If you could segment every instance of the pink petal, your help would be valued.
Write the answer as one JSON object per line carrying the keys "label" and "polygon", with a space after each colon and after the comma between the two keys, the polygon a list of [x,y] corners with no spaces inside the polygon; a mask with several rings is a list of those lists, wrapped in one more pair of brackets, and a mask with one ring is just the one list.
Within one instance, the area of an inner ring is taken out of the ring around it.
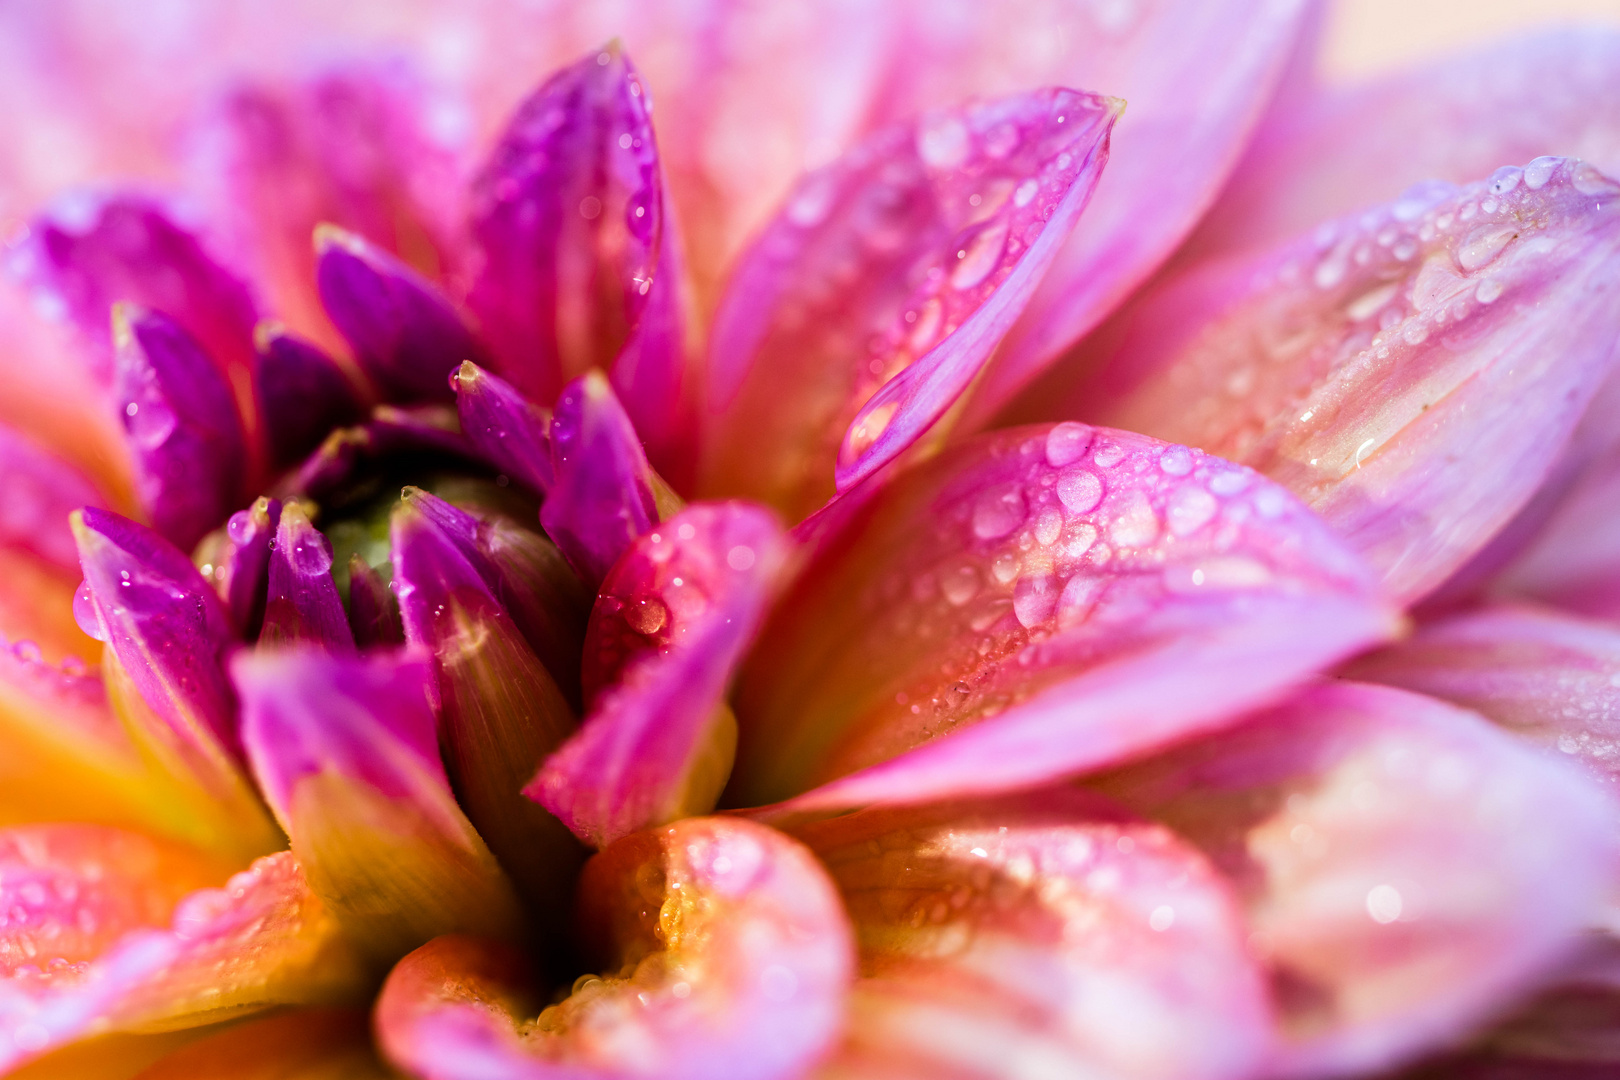
{"label": "pink petal", "polygon": [[1392,615],[1375,596],[1365,570],[1314,516],[1275,485],[1240,467],[1138,435],[1068,424],[1009,430],[968,443],[896,481],[822,554],[780,606],[743,675],[736,702],[742,733],[730,799],[739,806],[773,801],[826,785],[793,802],[798,808],[923,801],[959,792],[994,792],[1092,769],[1232,719],[1335,660],[1394,631]]}
{"label": "pink petal", "polygon": [[[256,640],[263,625],[269,584],[271,554],[276,538],[282,511],[281,500],[260,497],[248,508],[232,514],[223,530],[210,535],[217,539],[217,547],[209,551],[205,564],[212,564],[212,580],[239,634],[247,641]],[[210,542],[206,537],[199,550],[207,549]]]}
{"label": "pink petal", "polygon": [[467,438],[504,473],[538,494],[544,494],[553,482],[549,429],[551,420],[550,412],[530,402],[513,385],[465,361],[452,376],[457,397],[457,409],[461,427]]}
{"label": "pink petal", "polygon": [[482,248],[485,264],[468,300],[491,339],[501,371],[532,400],[550,402],[565,382],[593,368],[612,368],[614,385],[659,466],[683,473],[690,468],[692,387],[686,372],[679,290],[681,282],[647,89],[616,41],[558,72],[521,104],[473,190],[473,228]]}
{"label": "pink petal", "polygon": [[279,324],[263,322],[255,330],[255,342],[259,354],[255,383],[273,467],[288,467],[316,448],[331,429],[357,422],[365,416],[358,389],[343,368],[320,348],[285,331]]}
{"label": "pink petal", "polygon": [[291,501],[283,508],[269,561],[267,601],[261,643],[276,645],[302,641],[320,645],[336,654],[354,653],[355,643],[332,573],[332,543],[312,525],[301,504]]}
{"label": "pink petal", "polygon": [[[1604,301],[1620,237],[1613,197],[1620,187],[1579,162],[1540,158],[1524,169],[1503,168],[1487,181],[1459,190],[1444,185],[1410,193],[1394,203],[1333,224],[1254,262],[1215,264],[1162,286],[1133,310],[1114,346],[1101,346],[1109,368],[1070,408],[1128,428],[1187,442],[1252,466],[1296,492],[1369,559],[1395,597],[1407,602],[1425,595],[1483,546],[1535,492],[1611,364],[1620,310]],[[1439,468],[1440,460],[1466,462],[1468,467]]]}
{"label": "pink petal", "polygon": [[21,548],[57,566],[69,569],[77,568],[77,555],[67,515],[83,506],[106,506],[106,500],[82,472],[49,450],[6,425],[0,424],[0,546]]}
{"label": "pink petal", "polygon": [[475,938],[441,938],[405,958],[391,973],[378,1005],[376,1025],[383,1052],[392,1063],[426,1080],[516,1076],[565,1080],[655,1075],[670,1080],[723,1076],[737,1080],[784,1080],[801,1075],[837,1036],[853,964],[850,929],[834,888],[808,851],[782,834],[738,818],[698,818],[621,839],[588,863],[579,891],[589,944],[604,976],[578,980],[576,993],[534,1018],[543,1000],[519,955]]}
{"label": "pink petal", "polygon": [[759,628],[786,566],[790,548],[782,529],[769,512],[745,503],[695,504],[637,541],[608,574],[596,603],[586,644],[585,685],[593,705],[582,729],[550,757],[524,793],[546,807],[582,839],[599,849],[631,832],[711,809],[729,774],[736,724],[725,703],[730,681]]}
{"label": "pink petal", "polygon": [[804,177],[778,217],[740,260],[712,331],[704,487],[712,492],[748,494],[800,518],[833,493],[857,483],[919,439],[965,390],[1028,298],[1089,198],[1104,164],[1120,103],[1094,95],[1052,89],[930,113],[875,133],[833,164]]}
{"label": "pink petal", "polygon": [[1136,823],[1096,796],[1057,790],[985,803],[862,812],[807,827],[800,832],[840,886],[860,943],[861,977],[852,991],[850,1032],[828,1067],[833,1076],[1003,1078],[1037,1075],[1103,1076],[1169,1080],[1251,1076],[1271,1048],[1273,1020],[1262,972],[1248,953],[1241,910],[1224,882],[1200,854],[1161,826]]}
{"label": "pink petal", "polygon": [[56,825],[9,829],[0,835],[6,906],[12,921],[0,977],[0,1067],[10,1068],[50,1048],[103,1031],[193,1026],[268,1006],[350,1000],[365,992],[366,972],[319,901],[309,892],[298,865],[287,852],[265,857],[218,889],[201,887],[224,876],[217,866],[186,849],[158,843],[136,834],[92,826]]}
{"label": "pink petal", "polygon": [[1351,683],[1319,686],[1235,729],[1102,778],[1099,787],[1165,822],[1208,852],[1244,893],[1255,948],[1270,965],[1288,1047],[1278,1066],[1283,1075],[1343,1074],[1384,1069],[1431,1046],[1451,1042],[1525,990],[1571,947],[1580,929],[1598,914],[1613,878],[1612,806],[1592,780],[1471,714],[1404,691]]}
{"label": "pink petal", "polygon": [[1620,630],[1608,624],[1530,607],[1500,606],[1424,624],[1410,639],[1354,662],[1345,672],[1346,676],[1421,692],[1471,709],[1538,743],[1576,757],[1594,767],[1600,776],[1620,775]]}

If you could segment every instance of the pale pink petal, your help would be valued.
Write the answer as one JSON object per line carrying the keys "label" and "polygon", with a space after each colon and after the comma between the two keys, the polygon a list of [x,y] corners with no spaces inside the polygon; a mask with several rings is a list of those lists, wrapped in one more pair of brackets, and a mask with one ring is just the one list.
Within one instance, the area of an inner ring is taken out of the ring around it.
{"label": "pale pink petal", "polygon": [[519,954],[476,939],[451,937],[436,940],[402,960],[390,976],[378,1005],[376,1025],[383,1052],[394,1064],[425,1080],[477,1080],[497,1076],[545,1080],[628,1078],[774,1080],[800,1076],[838,1035],[854,960],[849,924],[832,883],[807,850],[780,833],[740,819],[697,818],[621,839],[587,864],[580,890],[585,945],[603,976],[577,980],[574,994],[542,1011],[544,997]]}
{"label": "pale pink petal", "polygon": [[1048,89],[926,114],[878,131],[832,164],[803,178],[779,215],[741,258],[716,318],[711,347],[702,488],[717,494],[741,494],[769,502],[797,519],[834,494],[858,482],[919,439],[965,390],[1027,300],[1087,202],[1107,159],[1109,133],[1119,112],[1119,102],[1066,89]]}
{"label": "pale pink petal", "polygon": [[736,704],[740,725],[738,764],[728,799],[739,806],[774,801],[826,784],[794,802],[799,807],[923,801],[958,792],[994,792],[1098,767],[1233,719],[1329,663],[1393,632],[1393,616],[1374,593],[1366,570],[1314,516],[1280,488],[1242,467],[1139,435],[1065,424],[1008,430],[965,444],[894,482],[828,546],[779,606],[741,679]]}
{"label": "pale pink petal", "polygon": [[860,974],[851,994],[849,1034],[818,1077],[1013,1078],[1037,1075],[1130,1077],[1136,1080],[1192,1080],[1250,1076],[1271,1050],[1273,1023],[1263,972],[1247,951],[1242,913],[1226,884],[1201,855],[1161,826],[1138,823],[1097,797],[1061,789],[985,803],[862,812],[804,828],[798,833],[826,865],[842,892],[860,943]]}
{"label": "pale pink petal", "polygon": [[1268,961],[1288,1047],[1276,1070],[1285,1075],[1345,1074],[1381,1069],[1458,1038],[1528,989],[1571,949],[1584,925],[1598,916],[1615,877],[1611,804],[1594,780],[1471,713],[1405,691],[1346,682],[1320,686],[1217,737],[1201,740],[1099,779],[1098,786],[1198,843],[1232,879],[1245,898],[1253,948]]}
{"label": "pale pink petal", "polygon": [[1407,602],[1424,596],[1479,550],[1536,491],[1611,365],[1620,308],[1604,299],[1620,249],[1619,185],[1577,161],[1544,158],[1462,189],[1441,185],[1410,193],[1395,202],[1337,222],[1259,259],[1213,263],[1154,289],[1097,349],[1107,368],[1064,411],[1190,443],[1251,466],[1293,490],[1370,560],[1394,596]]}
{"label": "pale pink petal", "polygon": [[524,792],[558,816],[578,837],[599,848],[629,833],[687,815],[711,810],[729,774],[736,740],[735,721],[725,702],[731,679],[760,626],[787,567],[791,546],[772,513],[745,503],[699,504],[689,507],[634,543],[602,582],[585,644],[585,688],[592,705],[581,730],[549,757]]}
{"label": "pale pink petal", "polygon": [[22,549],[67,570],[77,568],[77,552],[68,522],[69,513],[84,506],[105,506],[107,502],[90,479],[68,462],[8,426],[0,425],[0,545]]}

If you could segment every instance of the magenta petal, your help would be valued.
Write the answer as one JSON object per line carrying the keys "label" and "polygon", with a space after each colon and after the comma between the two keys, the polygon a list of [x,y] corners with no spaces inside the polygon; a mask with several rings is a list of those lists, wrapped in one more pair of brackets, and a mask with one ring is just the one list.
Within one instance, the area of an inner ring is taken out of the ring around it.
{"label": "magenta petal", "polygon": [[263,623],[270,578],[271,550],[281,518],[282,505],[279,500],[260,497],[250,508],[233,513],[226,526],[227,545],[213,573],[234,624],[244,640],[252,641],[257,638]]}
{"label": "magenta petal", "polygon": [[10,427],[0,424],[0,546],[22,548],[60,567],[77,567],[77,552],[67,518],[71,511],[86,506],[99,506],[106,502],[94,486],[79,470]]}
{"label": "magenta petal", "polygon": [[248,457],[245,436],[229,384],[191,336],[179,324],[158,312],[120,306],[114,316],[117,345],[115,400],[119,408],[135,465],[137,497],[157,531],[187,550],[207,532],[222,522],[238,502]]}
{"label": "magenta petal", "polygon": [[333,555],[330,542],[311,523],[301,504],[290,502],[283,508],[269,562],[268,589],[261,645],[303,641],[322,646],[338,655],[354,653],[354,640],[331,571]]}
{"label": "magenta petal", "polygon": [[13,253],[11,267],[33,286],[43,308],[70,317],[110,361],[113,344],[107,333],[112,304],[125,301],[163,313],[186,330],[223,374],[250,372],[253,364],[252,333],[257,314],[245,285],[211,258],[196,239],[154,202],[134,195],[78,196],[66,201],[30,226],[24,243]]}
{"label": "magenta petal", "polygon": [[385,462],[391,457],[420,456],[445,464],[458,462],[477,468],[483,464],[475,448],[458,432],[455,414],[442,404],[409,408],[378,405],[364,424],[331,432],[317,450],[300,465],[287,484],[289,490],[325,506],[350,496],[350,483],[365,476],[365,468]]}
{"label": "magenta petal", "polygon": [[524,793],[546,807],[583,840],[600,848],[627,834],[694,813],[708,813],[726,780],[735,743],[735,723],[724,702],[731,679],[760,625],[787,560],[790,544],[770,512],[742,503],[694,504],[634,543],[604,580],[587,635],[585,683],[592,705],[583,728],[549,758]]}
{"label": "magenta petal", "polygon": [[557,73],[520,106],[474,188],[473,227],[486,261],[469,299],[493,345],[500,371],[532,400],[551,401],[565,382],[593,368],[608,369],[627,409],[663,466],[689,436],[691,387],[686,384],[678,290],[680,284],[647,90],[616,42]]}
{"label": "magenta petal", "polygon": [[658,522],[651,469],[635,429],[606,379],[594,371],[570,383],[559,397],[550,430],[554,478],[540,512],[541,524],[588,586],[596,586],[630,543]]}
{"label": "magenta petal", "polygon": [[[1215,263],[1157,288],[1130,310],[1115,347],[1099,347],[1109,367],[1069,412],[1184,442],[1250,465],[1293,490],[1366,556],[1398,600],[1420,599],[1476,553],[1536,491],[1611,365],[1620,313],[1604,296],[1620,263],[1620,186],[1580,162],[1546,157],[1460,190],[1443,184],[1415,190],[1393,203],[1335,223],[1253,262]],[[1440,468],[1442,461],[1467,462],[1467,468]]]}
{"label": "magenta petal", "polygon": [[712,492],[749,494],[800,518],[833,493],[860,481],[921,437],[971,382],[1031,293],[1089,198],[1103,167],[1119,102],[1066,89],[1050,89],[933,113],[874,134],[835,163],[804,177],[777,218],[740,259],[712,331],[704,487]]}
{"label": "magenta petal", "polygon": [[397,599],[378,571],[371,567],[358,553],[351,557],[349,565],[349,620],[355,643],[363,649],[379,646],[403,645],[405,639]]}
{"label": "magenta petal", "polygon": [[1405,691],[1352,683],[1319,686],[1239,727],[1101,778],[1102,788],[1166,823],[1205,849],[1240,888],[1248,911],[1252,945],[1271,968],[1286,1041],[1276,1072],[1294,1076],[1346,1075],[1382,1070],[1431,1047],[1451,1043],[1546,976],[1600,911],[1614,880],[1613,808],[1598,786],[1575,769],[1467,712]]}
{"label": "magenta petal", "polygon": [[553,483],[549,431],[550,413],[529,401],[511,385],[470,362],[462,364],[453,377],[461,429],[473,446],[505,474],[539,494],[544,494]]}
{"label": "magenta petal", "polygon": [[327,314],[351,346],[360,365],[376,383],[384,400],[404,402],[449,400],[448,376],[466,359],[483,361],[486,354],[453,307],[433,284],[399,260],[361,238],[334,226],[324,225],[316,229],[317,283]]}
{"label": "magenta petal", "polygon": [[294,463],[319,445],[330,429],[359,421],[365,413],[355,387],[333,359],[314,345],[290,334],[275,324],[261,324],[257,331],[258,367],[255,373],[256,389],[273,466],[283,467]]}
{"label": "magenta petal", "polygon": [[728,800],[755,805],[801,794],[798,807],[925,801],[958,793],[995,792],[1096,768],[1232,720],[1343,656],[1393,633],[1395,617],[1375,593],[1366,570],[1315,516],[1275,485],[1239,466],[1139,435],[1066,424],[1008,430],[974,440],[895,480],[823,551],[780,605],[746,667],[736,699],[740,730],[737,770]]}

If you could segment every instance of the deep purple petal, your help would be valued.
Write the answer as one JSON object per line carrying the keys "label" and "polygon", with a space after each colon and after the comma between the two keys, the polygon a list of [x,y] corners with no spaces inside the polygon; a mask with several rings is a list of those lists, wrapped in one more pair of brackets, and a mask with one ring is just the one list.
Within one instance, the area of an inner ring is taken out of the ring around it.
{"label": "deep purple petal", "polygon": [[836,162],[803,178],[781,213],[741,259],[713,330],[703,487],[711,492],[758,497],[799,518],[834,493],[848,487],[899,454],[935,422],[967,387],[1034,289],[1097,184],[1120,103],[1089,94],[1054,88],[934,113],[877,132]]}
{"label": "deep purple petal", "polygon": [[117,342],[115,400],[121,414],[135,468],[137,497],[156,530],[181,547],[189,549],[208,531],[222,522],[239,501],[247,460],[246,439],[229,384],[195,341],[179,324],[158,312],[120,306],[113,315]]}
{"label": "deep purple petal", "polygon": [[559,396],[550,431],[554,478],[540,512],[541,524],[588,586],[596,586],[629,544],[659,520],[650,465],[636,431],[604,376],[593,371],[570,383]]}
{"label": "deep purple petal", "polygon": [[331,571],[333,555],[330,542],[311,523],[301,504],[291,501],[283,507],[269,563],[267,600],[260,643],[278,645],[294,642],[315,643],[338,655],[353,654],[355,644]]}
{"label": "deep purple petal", "polygon": [[279,500],[261,497],[250,508],[233,513],[226,526],[226,543],[214,568],[214,580],[238,631],[246,641],[256,640],[263,624],[270,579],[271,551],[281,518],[282,505]]}
{"label": "deep purple petal", "polygon": [[102,506],[107,502],[90,480],[76,468],[8,426],[0,425],[0,546],[22,548],[55,565],[66,568],[77,567],[77,553],[67,519],[71,511],[86,506]]}
{"label": "deep purple petal", "polygon": [[317,283],[326,312],[353,350],[362,369],[376,382],[381,397],[389,402],[449,401],[448,376],[465,360],[485,361],[485,351],[438,288],[404,263],[358,236],[334,226],[324,225],[316,229]]}
{"label": "deep purple petal", "polygon": [[462,431],[473,446],[508,476],[539,494],[544,494],[552,484],[552,468],[549,429],[551,417],[549,411],[534,405],[506,381],[483,370],[471,362],[464,362],[453,376]]}
{"label": "deep purple petal", "polygon": [[397,599],[378,571],[370,566],[360,554],[351,555],[349,566],[349,620],[354,639],[359,648],[386,647],[404,644],[404,633]]}
{"label": "deep purple petal", "polygon": [[524,792],[557,815],[578,836],[598,849],[629,833],[711,810],[729,775],[735,744],[735,721],[724,701],[732,678],[759,627],[788,561],[790,544],[771,512],[744,503],[694,504],[633,544],[605,580],[590,622],[585,679],[592,706],[583,728],[551,756]]}
{"label": "deep purple petal", "polygon": [[269,444],[271,466],[284,467],[294,463],[316,448],[331,429],[356,422],[364,416],[364,409],[355,386],[331,357],[314,345],[287,332],[277,324],[261,323],[257,330],[258,366],[255,374],[257,394]]}

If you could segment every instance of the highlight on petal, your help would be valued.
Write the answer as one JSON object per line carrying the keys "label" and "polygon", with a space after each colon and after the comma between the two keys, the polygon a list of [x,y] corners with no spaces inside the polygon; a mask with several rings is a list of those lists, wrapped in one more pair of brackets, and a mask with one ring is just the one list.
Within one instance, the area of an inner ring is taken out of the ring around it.
{"label": "highlight on petal", "polygon": [[778,608],[743,673],[736,698],[741,740],[728,804],[757,806],[826,785],[793,801],[794,808],[930,801],[950,794],[1001,791],[1103,766],[1231,720],[1334,661],[1394,632],[1394,616],[1374,593],[1367,572],[1320,521],[1274,484],[1237,465],[1131,433],[1063,424],[1014,429],[979,438],[894,481],[824,549]]}
{"label": "highlight on petal", "polygon": [[551,419],[550,412],[532,404],[516,388],[468,361],[462,364],[452,376],[461,428],[472,444],[505,474],[539,494],[544,494],[551,486],[553,479],[549,430]]}
{"label": "highlight on petal", "polygon": [[282,508],[276,539],[269,560],[268,589],[261,644],[282,645],[298,641],[317,644],[336,654],[353,653],[355,644],[341,599],[332,577],[332,544],[312,525],[302,505],[291,500]]}
{"label": "highlight on petal", "polygon": [[144,513],[158,531],[179,546],[189,549],[209,530],[221,522],[238,502],[248,462],[246,435],[226,378],[179,323],[159,313],[119,304],[112,315],[116,348],[115,395],[134,460],[136,495]]}
{"label": "highlight on petal", "polygon": [[1234,729],[1100,778],[1096,785],[1200,845],[1239,887],[1252,929],[1250,944],[1270,967],[1286,1045],[1275,1070],[1284,1075],[1340,1075],[1386,1069],[1432,1046],[1449,1044],[1541,979],[1569,951],[1583,927],[1598,916],[1614,877],[1611,803],[1593,780],[1468,712],[1403,690],[1344,682],[1318,686]]}
{"label": "highlight on petal", "polygon": [[1342,672],[1348,677],[1400,687],[1437,697],[1476,711],[1527,738],[1588,763],[1604,778],[1620,776],[1620,631],[1610,624],[1528,606],[1500,605],[1423,624],[1411,638],[1357,660]]}
{"label": "highlight on petal", "polygon": [[92,482],[72,465],[10,427],[0,423],[0,547],[19,548],[55,566],[70,569],[77,568],[77,554],[68,520],[69,513],[84,506],[106,506],[106,501]]}
{"label": "highlight on petal", "polygon": [[487,847],[457,805],[439,755],[428,694],[429,667],[420,660],[397,656],[337,657],[306,647],[238,655],[231,670],[243,702],[242,735],[253,770],[314,890],[348,934],[376,961],[388,962],[441,933],[470,932],[516,940],[522,933],[516,895]]}
{"label": "highlight on petal", "polygon": [[315,229],[316,281],[326,313],[353,350],[362,369],[375,382],[383,400],[403,402],[448,400],[447,378],[465,359],[484,361],[485,352],[451,304],[433,284],[404,263],[359,236],[329,223]]}
{"label": "highlight on petal", "polygon": [[[1544,158],[1463,189],[1435,185],[1337,223],[1251,263],[1216,264],[1159,288],[1125,320],[1103,376],[1067,412],[1195,445],[1251,466],[1294,491],[1367,557],[1396,598],[1408,602],[1428,593],[1488,541],[1535,492],[1612,363],[1620,309],[1604,300],[1620,247],[1619,185],[1575,160]],[[1467,467],[1436,468],[1442,458]]]}
{"label": "highlight on petal", "polygon": [[406,639],[433,659],[440,739],[449,776],[468,818],[546,924],[567,917],[569,884],[583,853],[561,822],[520,793],[541,762],[572,733],[578,721],[563,694],[466,551],[466,538],[441,511],[419,495],[397,504],[390,522],[391,553]]}
{"label": "highlight on petal", "polygon": [[10,915],[0,962],[0,1067],[11,1067],[67,1042],[108,1031],[149,1030],[193,1026],[272,1006],[353,1000],[365,992],[366,974],[329,915],[305,885],[297,863],[285,852],[263,858],[218,889],[204,887],[224,876],[218,865],[192,851],[119,830],[83,825],[17,827],[0,832],[0,879]]}
{"label": "highlight on petal", "polygon": [[1117,101],[1066,89],[1049,89],[927,114],[876,133],[832,164],[803,178],[783,210],[739,261],[712,333],[702,488],[710,493],[741,494],[770,503],[796,520],[834,494],[856,483],[920,438],[968,386],[1025,303],[1089,198],[1107,157],[1109,134],[1122,106]]}
{"label": "highlight on petal", "polygon": [[136,1080],[352,1080],[390,1080],[372,1047],[366,1011],[354,1009],[325,1008],[299,1010],[235,1025],[167,1055],[137,1075]]}
{"label": "highlight on petal", "polygon": [[593,858],[580,881],[580,905],[601,977],[582,977],[568,998],[548,1008],[518,954],[490,943],[455,937],[436,940],[404,959],[389,976],[377,1008],[376,1027],[384,1055],[396,1066],[428,1080],[456,1080],[495,1075],[602,1077],[655,1076],[679,1080],[721,1075],[742,1080],[784,1080],[799,1075],[837,1038],[853,962],[849,924],[827,875],[800,844],[763,826],[735,818],[696,818],[624,838]]}
{"label": "highlight on petal", "polygon": [[550,430],[553,478],[541,510],[540,522],[588,587],[596,587],[629,544],[661,519],[658,488],[664,486],[652,471],[636,431],[605,377],[592,371],[569,384],[558,399]]}
{"label": "highlight on petal", "polygon": [[263,624],[269,585],[271,553],[281,518],[282,504],[278,499],[260,497],[248,508],[232,514],[223,530],[217,530],[204,540],[198,550],[199,569],[205,578],[212,581],[238,632],[245,641],[256,640]]}
{"label": "highlight on petal", "polygon": [[138,751],[161,782],[174,785],[169,797],[192,828],[187,838],[205,846],[254,855],[280,847],[280,836],[241,768],[234,716],[235,697],[221,665],[234,637],[224,606],[188,559],[158,534],[109,512],[86,507],[71,518],[86,579],[74,606],[87,630],[106,643],[104,672],[112,702]]}
{"label": "highlight on petal", "polygon": [[712,809],[729,776],[736,742],[736,721],[725,701],[731,679],[760,626],[788,565],[790,542],[770,512],[744,503],[694,504],[634,543],[602,584],[586,641],[585,685],[592,707],[583,727],[549,758],[524,792],[552,812],[580,838],[598,849],[632,832]]}
{"label": "highlight on petal", "polygon": [[1169,1080],[1251,1076],[1271,1050],[1273,1018],[1263,974],[1248,952],[1243,914],[1226,884],[1200,854],[1161,826],[1137,822],[1097,796],[1059,789],[990,802],[865,811],[802,828],[797,835],[814,850],[840,887],[860,945],[860,976],[851,993],[849,1034],[819,1077],[950,1077],[1100,1076]]}
{"label": "highlight on petal", "polygon": [[357,390],[337,362],[313,344],[288,333],[281,325],[264,321],[255,328],[255,341],[258,357],[255,386],[270,451],[270,465],[280,467],[291,465],[316,448],[331,429],[359,421],[365,415]]}
{"label": "highlight on petal", "polygon": [[488,335],[501,372],[532,400],[551,401],[566,382],[594,368],[611,369],[613,383],[660,468],[690,468],[694,387],[686,371],[678,269],[646,87],[616,41],[558,72],[521,104],[473,189],[472,226],[485,260],[468,300]]}

